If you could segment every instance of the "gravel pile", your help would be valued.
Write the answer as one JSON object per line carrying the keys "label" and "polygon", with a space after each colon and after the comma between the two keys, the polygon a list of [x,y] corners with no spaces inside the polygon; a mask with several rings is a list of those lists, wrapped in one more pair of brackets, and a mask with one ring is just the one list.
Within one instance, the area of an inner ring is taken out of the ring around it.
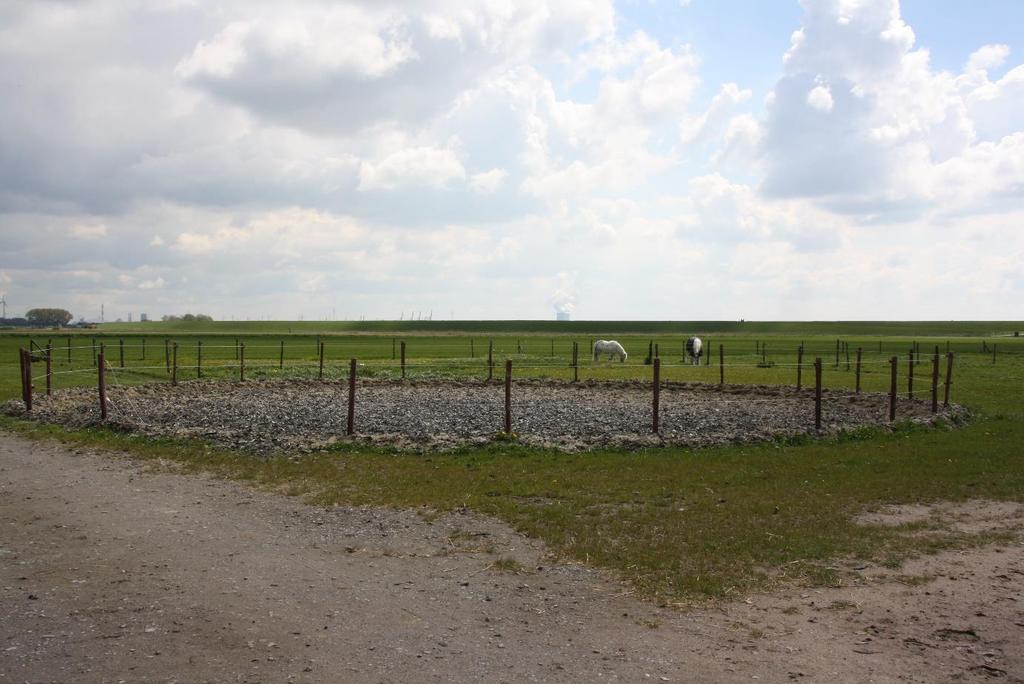
{"label": "gravel pile", "polygon": [[[777,387],[729,386],[725,388],[681,383],[666,383],[661,390],[661,434],[652,435],[652,395],[650,383],[594,381],[575,383],[518,379],[512,390],[513,430],[521,443],[571,450],[666,445],[703,446],[770,439],[814,432],[814,392]],[[346,439],[347,384],[343,382],[292,380],[257,382],[194,382],[111,388],[109,394],[109,423],[119,428],[154,436],[199,438],[230,447],[262,453],[317,450]],[[443,449],[492,441],[504,429],[504,391],[501,383],[442,381],[367,381],[358,383],[355,422],[357,440],[414,449]],[[823,393],[823,434],[888,423],[888,397],[877,394],[852,395],[847,391]],[[80,427],[100,424],[96,389],[71,389],[35,399],[34,419]],[[900,399],[897,410],[899,420],[931,421],[930,406],[925,402]],[[956,423],[967,413],[955,406],[939,414]],[[6,413],[22,414],[21,402],[7,402]]]}

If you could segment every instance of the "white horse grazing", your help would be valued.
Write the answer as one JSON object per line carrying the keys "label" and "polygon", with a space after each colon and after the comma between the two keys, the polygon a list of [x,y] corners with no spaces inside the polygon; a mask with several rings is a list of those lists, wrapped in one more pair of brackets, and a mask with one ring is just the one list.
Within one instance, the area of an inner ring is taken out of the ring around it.
{"label": "white horse grazing", "polygon": [[610,359],[617,356],[619,357],[621,362],[625,362],[628,355],[624,348],[619,342],[612,340],[599,340],[594,343],[593,350],[593,355],[594,361],[598,361],[601,354],[605,353],[609,354]]}
{"label": "white horse grazing", "polygon": [[700,365],[700,358],[702,354],[702,340],[698,337],[691,337],[687,339],[686,346],[687,355],[689,356],[693,365]]}

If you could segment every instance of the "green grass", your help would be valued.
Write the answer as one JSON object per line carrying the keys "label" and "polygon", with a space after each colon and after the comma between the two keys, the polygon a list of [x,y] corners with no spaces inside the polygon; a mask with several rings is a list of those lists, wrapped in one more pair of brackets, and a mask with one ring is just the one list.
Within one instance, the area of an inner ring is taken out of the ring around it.
{"label": "green grass", "polygon": [[[908,555],[1001,540],[991,535],[973,537],[939,530],[924,536],[907,529],[856,525],[851,519],[856,512],[877,504],[980,498],[1024,501],[1024,339],[972,337],[950,331],[949,346],[957,354],[952,398],[972,409],[974,421],[957,431],[898,426],[895,430],[866,430],[837,438],[709,449],[660,449],[569,454],[524,448],[511,441],[444,454],[422,455],[343,445],[333,451],[301,457],[260,459],[199,444],[147,439],[105,430],[68,431],[4,418],[6,428],[32,436],[129,451],[144,459],[173,462],[187,470],[206,471],[301,496],[321,506],[335,503],[385,505],[441,511],[463,506],[503,519],[524,533],[543,539],[558,554],[613,571],[642,595],[671,603],[723,597],[789,580],[821,585],[843,581],[843,559],[864,559],[895,566]],[[727,381],[740,383],[791,384],[795,379],[795,348],[803,341],[810,357],[825,356],[825,385],[852,388],[854,373],[834,364],[835,338],[806,331],[768,338],[737,335],[710,336],[727,347]],[[568,378],[568,352],[572,336],[495,335],[496,359],[514,358],[518,375],[539,373]],[[485,374],[486,337],[474,337],[475,358],[469,354],[469,335],[406,336],[411,361],[466,365],[458,371],[419,366],[409,368],[410,375],[426,373]],[[877,332],[842,339],[865,350],[864,388],[874,392],[888,388],[887,357],[899,352],[904,370],[906,352],[916,337],[924,352],[938,344],[944,353],[947,339],[916,334],[885,335]],[[344,374],[351,355],[366,363],[360,373],[393,373],[390,335],[327,335],[328,373]],[[581,364],[582,377],[650,377],[650,367],[642,364],[650,336],[619,336],[631,353],[630,364]],[[210,363],[225,363],[224,374],[234,373],[234,335],[177,335],[182,366],[195,359],[184,351],[202,339]],[[718,382],[717,366],[695,368],[678,365],[681,336],[652,338],[660,345],[667,379]],[[316,336],[286,336],[286,373],[316,373]],[[26,337],[0,335],[0,397],[17,396],[16,348]],[[248,359],[270,363],[278,358],[280,334],[253,334],[253,327],[244,335]],[[73,363],[87,372],[59,377],[68,382],[95,383],[90,349],[73,351]],[[764,340],[775,367],[758,369],[754,349]],[[167,378],[163,368],[137,373],[136,381]],[[163,363],[163,336],[150,336],[146,352],[157,349]],[[926,387],[928,364],[917,366],[919,387]],[[980,348],[999,344],[995,363]],[[114,350],[117,336],[96,335]],[[809,363],[804,372],[805,383],[814,377]],[[576,337],[585,349],[589,339]]]}

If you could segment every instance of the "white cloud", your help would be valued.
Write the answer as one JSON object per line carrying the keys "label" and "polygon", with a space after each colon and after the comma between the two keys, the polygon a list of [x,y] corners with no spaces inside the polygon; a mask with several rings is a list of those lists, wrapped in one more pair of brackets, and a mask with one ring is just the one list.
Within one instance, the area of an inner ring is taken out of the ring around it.
{"label": "white cloud", "polygon": [[72,226],[69,230],[69,235],[76,238],[88,240],[98,239],[107,235],[107,227],[103,224],[79,224]]}
{"label": "white cloud", "polygon": [[451,148],[418,147],[398,150],[378,162],[365,161],[359,169],[359,190],[391,190],[399,187],[413,185],[422,185],[435,188],[442,188],[452,181],[465,179],[466,174],[463,164]]}
{"label": "white cloud", "polygon": [[485,172],[474,174],[470,177],[469,184],[472,189],[477,192],[486,194],[495,192],[508,175],[507,170],[496,168]]}
{"label": "white cloud", "polygon": [[818,85],[811,89],[807,96],[807,104],[813,108],[826,113],[832,111],[834,104],[830,89],[827,85]]}
{"label": "white cloud", "polygon": [[158,278],[143,281],[138,284],[138,289],[143,290],[148,290],[161,289],[165,287],[166,283],[163,278],[158,277]]}

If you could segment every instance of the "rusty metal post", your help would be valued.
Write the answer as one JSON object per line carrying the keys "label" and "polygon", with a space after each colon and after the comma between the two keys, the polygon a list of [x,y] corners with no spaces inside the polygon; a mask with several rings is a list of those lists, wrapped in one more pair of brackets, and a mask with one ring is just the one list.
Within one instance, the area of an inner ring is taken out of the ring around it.
{"label": "rusty metal post", "polygon": [[350,368],[348,394],[347,428],[346,435],[354,435],[355,398],[356,386],[357,359],[353,358],[350,361]]}
{"label": "rusty metal post", "polygon": [[861,382],[862,360],[862,348],[858,347],[856,357],[856,367],[855,371],[856,377],[856,382],[855,386],[857,395],[861,393]]}
{"label": "rusty metal post", "polygon": [[319,379],[323,380],[324,358],[324,343],[320,342],[318,346],[319,354]]}
{"label": "rusty metal post", "polygon": [[908,399],[912,400],[913,398],[914,367],[914,352],[912,347],[909,355],[908,376]]}
{"label": "rusty metal post", "polygon": [[512,435],[511,399],[512,359],[507,359],[505,366],[505,396],[504,419],[505,435]]}
{"label": "rusty metal post", "polygon": [[719,347],[719,356],[720,378],[719,386],[724,386],[724,346],[720,344]]}
{"label": "rusty metal post", "polygon": [[949,408],[950,402],[950,390],[952,381],[953,359],[953,353],[947,353],[947,363],[945,383],[944,394],[944,406]]}
{"label": "rusty metal post", "polygon": [[49,397],[52,393],[52,344],[48,344],[46,351],[46,393]]}
{"label": "rusty metal post", "polygon": [[939,368],[939,355],[936,349],[932,362],[932,377],[931,400],[931,411],[934,415],[938,410],[938,390]]}
{"label": "rusty metal post", "polygon": [[889,405],[889,421],[892,422],[895,420],[896,412],[898,369],[898,357],[894,356],[890,358],[891,374]]}
{"label": "rusty metal post", "polygon": [[796,387],[797,391],[800,391],[802,387],[802,363],[803,361],[804,349],[802,345],[798,347],[797,360],[797,378]]}
{"label": "rusty metal post", "polygon": [[815,362],[815,430],[821,430],[821,419],[822,413],[821,409],[822,397],[822,362],[820,357],[816,357]]}
{"label": "rusty metal post", "polygon": [[178,366],[177,359],[177,352],[178,346],[176,342],[172,344],[171,358],[172,356],[171,375],[172,386],[177,386],[177,370]]}
{"label": "rusty metal post", "polygon": [[406,375],[406,344],[404,340],[400,344],[400,353],[401,375],[402,379],[405,379]]}
{"label": "rusty metal post", "polygon": [[238,347],[239,359],[239,380],[244,382],[245,376],[245,345],[243,341]]}
{"label": "rusty metal post", "polygon": [[107,399],[106,394],[105,365],[105,354],[101,351],[98,357],[98,387],[100,406],[100,412],[101,420],[104,421],[107,419]]}
{"label": "rusty metal post", "polygon": [[653,432],[658,435],[660,427],[660,358],[656,357],[653,361]]}

